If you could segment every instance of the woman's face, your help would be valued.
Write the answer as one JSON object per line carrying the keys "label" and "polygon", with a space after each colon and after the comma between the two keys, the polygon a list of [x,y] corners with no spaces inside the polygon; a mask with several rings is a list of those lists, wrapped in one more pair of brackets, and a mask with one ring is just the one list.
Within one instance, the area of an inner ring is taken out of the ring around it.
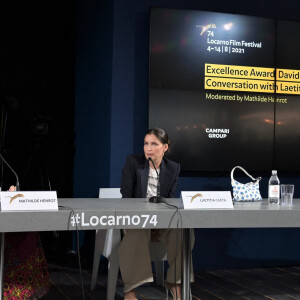
{"label": "woman's face", "polygon": [[153,134],[147,134],[144,139],[144,152],[145,156],[148,160],[149,157],[151,157],[155,164],[160,164],[161,161],[164,154],[167,150],[168,148],[168,144],[164,144]]}

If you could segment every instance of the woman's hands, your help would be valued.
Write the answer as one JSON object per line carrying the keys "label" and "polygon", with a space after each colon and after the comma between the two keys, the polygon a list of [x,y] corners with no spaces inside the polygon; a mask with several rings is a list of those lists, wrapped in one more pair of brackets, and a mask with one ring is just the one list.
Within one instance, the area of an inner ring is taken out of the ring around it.
{"label": "woman's hands", "polygon": [[10,185],[9,191],[16,191],[16,187],[12,185],[11,187]]}

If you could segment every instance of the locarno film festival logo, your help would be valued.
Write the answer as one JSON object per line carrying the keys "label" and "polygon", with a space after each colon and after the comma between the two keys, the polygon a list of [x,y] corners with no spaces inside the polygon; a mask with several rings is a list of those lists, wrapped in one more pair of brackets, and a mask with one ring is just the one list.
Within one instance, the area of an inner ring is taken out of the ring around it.
{"label": "locarno film festival logo", "polygon": [[11,196],[7,196],[4,198],[10,198],[10,200],[9,204],[11,204],[15,199],[20,198],[25,196],[22,194],[16,194],[16,195],[12,197]]}

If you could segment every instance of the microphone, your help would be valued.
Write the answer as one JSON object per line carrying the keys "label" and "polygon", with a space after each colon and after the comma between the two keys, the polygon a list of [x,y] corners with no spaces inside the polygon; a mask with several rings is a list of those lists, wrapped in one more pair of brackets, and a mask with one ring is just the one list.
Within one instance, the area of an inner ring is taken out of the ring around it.
{"label": "microphone", "polygon": [[16,173],[4,158],[1,153],[0,151],[0,157],[2,161],[6,164],[13,173],[15,175],[16,179],[16,191],[20,191],[20,188],[19,179]]}
{"label": "microphone", "polygon": [[162,203],[164,202],[163,197],[160,196],[160,186],[159,175],[154,163],[151,157],[150,158],[149,156],[148,161],[151,162],[156,172],[157,176],[157,196],[153,196],[149,198],[149,202],[156,203]]}

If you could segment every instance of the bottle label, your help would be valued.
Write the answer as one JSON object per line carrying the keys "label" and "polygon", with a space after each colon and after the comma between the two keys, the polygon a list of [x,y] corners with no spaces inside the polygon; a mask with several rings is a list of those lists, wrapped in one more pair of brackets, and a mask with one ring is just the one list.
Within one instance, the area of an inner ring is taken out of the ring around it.
{"label": "bottle label", "polygon": [[269,188],[269,198],[279,198],[280,190],[280,186],[278,185],[270,185]]}

